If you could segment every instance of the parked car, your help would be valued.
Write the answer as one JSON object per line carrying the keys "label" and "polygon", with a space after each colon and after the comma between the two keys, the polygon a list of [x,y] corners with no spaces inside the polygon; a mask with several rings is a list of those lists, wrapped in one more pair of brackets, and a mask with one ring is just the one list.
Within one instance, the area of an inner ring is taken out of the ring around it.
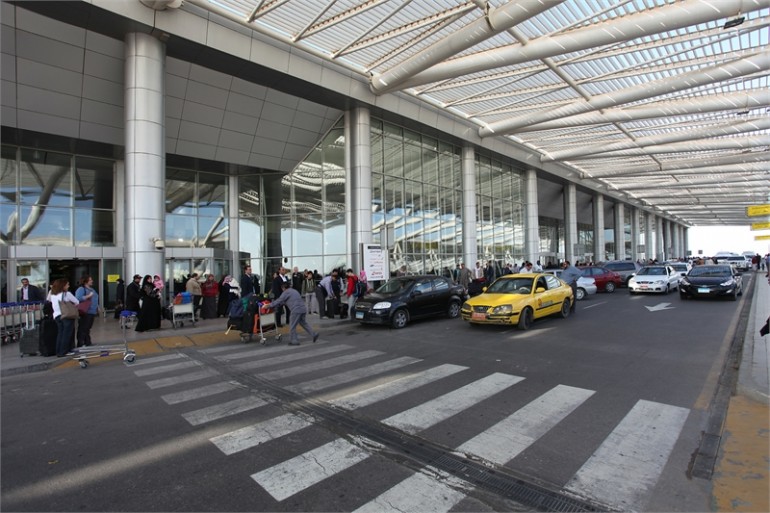
{"label": "parked car", "polygon": [[670,266],[682,276],[686,275],[693,266],[688,262],[670,262],[666,264]]}
{"label": "parked car", "polygon": [[598,290],[610,293],[614,292],[616,288],[622,286],[623,282],[623,279],[620,274],[600,266],[587,266],[581,268],[584,277],[589,277],[594,279]]}
{"label": "parked car", "polygon": [[458,317],[461,305],[465,297],[464,289],[447,278],[433,275],[419,275],[393,278],[374,291],[358,299],[351,314],[359,322],[371,324],[389,325],[395,328],[403,328],[409,322],[415,319],[438,316]]}
{"label": "parked car", "polygon": [[726,264],[732,266],[736,271],[740,272],[744,272],[749,270],[750,266],[750,259],[748,262],[745,257],[741,255],[735,255],[721,258],[717,260],[717,264]]}
{"label": "parked car", "polygon": [[[596,294],[598,289],[595,280],[592,278],[581,276],[577,281],[577,288],[575,294],[575,300],[581,301],[587,297],[585,296]],[[544,273],[552,274],[561,279],[562,269],[545,269]]]}
{"label": "parked car", "polygon": [[644,292],[657,292],[667,294],[673,290],[677,290],[681,276],[671,265],[649,265],[641,268],[628,282],[629,293],[632,294]]}
{"label": "parked car", "polygon": [[571,306],[574,301],[572,290],[568,285],[551,274],[536,273],[534,274],[519,274],[505,275],[497,279],[478,296],[466,300],[462,306],[461,313],[462,318],[473,326],[481,324],[516,325],[519,329],[526,330],[533,324],[534,320],[553,314],[558,314],[565,318],[569,316]]}
{"label": "parked car", "polygon": [[734,301],[743,293],[742,286],[742,277],[729,264],[718,264],[716,265],[701,265],[693,267],[687,275],[680,280],[679,286],[680,298],[684,300],[693,297],[728,297]]}
{"label": "parked car", "polygon": [[615,260],[613,261],[608,261],[600,264],[600,266],[617,273],[622,277],[622,286],[628,286],[628,281],[641,267],[641,265],[634,261],[628,260]]}

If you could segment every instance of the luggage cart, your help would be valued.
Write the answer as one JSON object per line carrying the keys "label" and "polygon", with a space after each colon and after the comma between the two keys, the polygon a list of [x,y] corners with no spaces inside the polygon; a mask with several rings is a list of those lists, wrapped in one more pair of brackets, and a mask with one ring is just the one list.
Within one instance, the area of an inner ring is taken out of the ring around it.
{"label": "luggage cart", "polygon": [[276,321],[276,315],[274,311],[268,311],[269,304],[265,304],[264,306],[260,306],[258,323],[259,329],[260,343],[265,346],[266,342],[266,336],[274,336],[275,340],[279,342],[283,335],[278,331],[278,327]]}
{"label": "luggage cart", "polygon": [[129,364],[134,363],[136,358],[135,350],[128,348],[127,332],[136,323],[137,317],[137,312],[125,310],[120,312],[120,325],[123,336],[123,344],[118,344],[76,348],[73,352],[74,353],[73,360],[78,361],[80,367],[84,369],[88,367],[89,363],[89,359],[105,357],[116,354],[123,354],[123,361]]}
{"label": "luggage cart", "polygon": [[10,343],[20,338],[23,326],[23,305],[19,303],[0,303],[0,338],[3,344]]}
{"label": "luggage cart", "polygon": [[185,321],[191,322],[193,326],[195,326],[196,320],[194,314],[194,303],[182,303],[180,304],[175,304],[171,305],[172,320],[172,324],[175,329],[178,327],[183,327]]}

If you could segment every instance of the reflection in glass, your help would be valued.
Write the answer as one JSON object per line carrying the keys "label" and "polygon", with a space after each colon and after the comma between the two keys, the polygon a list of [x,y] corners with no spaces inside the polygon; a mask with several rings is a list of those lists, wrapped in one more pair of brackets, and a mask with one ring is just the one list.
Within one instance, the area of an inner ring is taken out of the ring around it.
{"label": "reflection in glass", "polygon": [[21,242],[26,245],[41,246],[72,246],[72,209],[66,208],[43,208],[23,206],[21,210],[22,219],[30,220],[20,231],[24,237]]}
{"label": "reflection in glass", "polygon": [[105,246],[111,246],[115,244],[114,236],[115,232],[115,211],[74,209],[75,221],[75,246],[90,246],[94,247]]}

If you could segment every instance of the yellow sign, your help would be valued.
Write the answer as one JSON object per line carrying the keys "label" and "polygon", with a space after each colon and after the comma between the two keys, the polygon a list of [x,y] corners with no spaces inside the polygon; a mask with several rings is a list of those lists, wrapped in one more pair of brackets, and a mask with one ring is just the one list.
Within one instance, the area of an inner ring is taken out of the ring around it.
{"label": "yellow sign", "polygon": [[770,215],[770,204],[766,204],[762,205],[754,205],[746,207],[746,214],[748,217],[752,217]]}
{"label": "yellow sign", "polygon": [[770,240],[770,235],[758,235],[754,237],[756,241],[765,240]]}
{"label": "yellow sign", "polygon": [[760,223],[752,223],[751,226],[751,230],[765,230],[770,229],[770,222],[762,222]]}
{"label": "yellow sign", "polygon": [[120,277],[120,275],[118,274],[108,274],[107,277],[107,282],[111,283],[115,283]]}

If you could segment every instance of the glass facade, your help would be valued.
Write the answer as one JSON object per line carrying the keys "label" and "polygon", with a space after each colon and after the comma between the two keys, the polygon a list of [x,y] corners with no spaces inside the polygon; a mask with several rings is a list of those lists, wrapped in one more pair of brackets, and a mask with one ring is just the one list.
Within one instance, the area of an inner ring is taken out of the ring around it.
{"label": "glass facade", "polygon": [[0,244],[13,245],[52,246],[113,246],[116,240],[115,171],[113,161],[34,149],[4,146],[2,148],[2,161],[0,165],[0,185],[2,192],[0,199]]}
{"label": "glass facade", "polygon": [[227,176],[218,174],[172,168],[167,168],[165,184],[166,190],[166,230],[165,239],[166,247],[199,247],[229,249],[228,185]]}

